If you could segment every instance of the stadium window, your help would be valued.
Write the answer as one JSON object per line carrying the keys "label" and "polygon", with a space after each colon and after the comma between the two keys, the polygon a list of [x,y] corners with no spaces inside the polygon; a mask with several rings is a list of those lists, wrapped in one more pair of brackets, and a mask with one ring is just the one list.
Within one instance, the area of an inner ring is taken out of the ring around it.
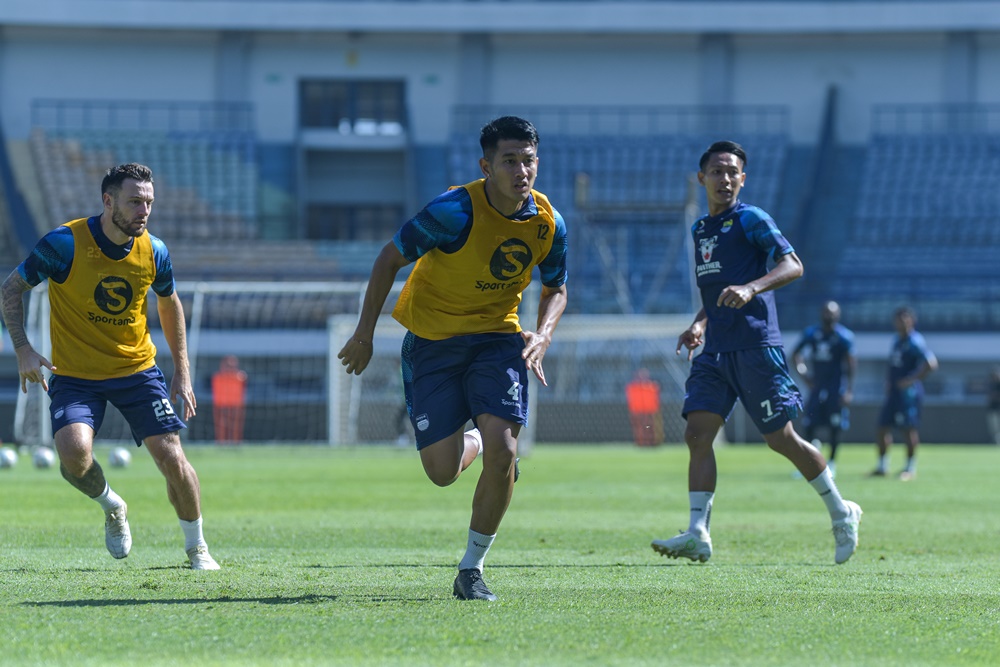
{"label": "stadium window", "polygon": [[401,81],[306,80],[300,81],[300,125],[305,128],[321,128],[337,129],[341,134],[397,136],[405,131],[405,84]]}
{"label": "stadium window", "polygon": [[395,205],[348,205],[310,204],[307,208],[307,216],[306,234],[308,239],[317,240],[360,241],[383,241],[393,236],[404,220],[402,207]]}

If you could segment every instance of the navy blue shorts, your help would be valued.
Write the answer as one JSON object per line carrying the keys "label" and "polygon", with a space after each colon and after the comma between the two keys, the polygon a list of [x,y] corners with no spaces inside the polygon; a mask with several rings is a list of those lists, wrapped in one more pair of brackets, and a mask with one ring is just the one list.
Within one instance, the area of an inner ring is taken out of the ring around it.
{"label": "navy blue shorts", "polygon": [[922,409],[922,393],[912,386],[902,390],[894,390],[889,393],[881,409],[878,425],[883,428],[919,428]]}
{"label": "navy blue shorts", "polygon": [[524,426],[527,421],[528,381],[526,364],[521,355],[525,344],[520,334],[489,333],[458,336],[438,341],[426,340],[408,331],[404,339],[401,354],[403,382],[407,409],[415,432],[418,451],[458,431],[469,420],[481,414],[490,414]]}
{"label": "navy blue shorts", "polygon": [[49,383],[50,410],[53,434],[64,426],[74,423],[86,423],[97,433],[105,417],[107,403],[111,402],[124,416],[129,425],[136,444],[140,445],[146,437],[177,431],[186,427],[185,423],[177,416],[169,400],[169,391],[159,367],[155,367],[124,377],[105,380],[89,380],[57,375],[51,377]]}
{"label": "navy blue shorts", "polygon": [[803,424],[808,427],[819,428],[825,427],[833,429],[847,430],[849,426],[849,409],[841,404],[841,394],[834,392],[830,392],[825,389],[811,391],[806,404]]}
{"label": "navy blue shorts", "polygon": [[715,354],[702,353],[695,358],[685,387],[686,391],[682,414],[685,418],[693,411],[708,411],[728,419],[738,398],[762,434],[767,434],[781,429],[789,422],[795,419],[802,407],[801,395],[790,375],[782,349],[775,346]]}

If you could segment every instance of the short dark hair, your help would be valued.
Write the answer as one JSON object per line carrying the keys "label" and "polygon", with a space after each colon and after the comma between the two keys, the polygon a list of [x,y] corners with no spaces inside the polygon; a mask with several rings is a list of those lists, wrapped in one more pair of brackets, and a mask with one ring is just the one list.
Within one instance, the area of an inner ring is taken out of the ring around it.
{"label": "short dark hair", "polygon": [[480,143],[484,156],[488,157],[488,153],[495,150],[501,140],[512,140],[525,141],[535,146],[539,144],[539,137],[536,128],[528,121],[522,118],[514,116],[502,116],[491,121],[482,127],[480,137]]}
{"label": "short dark hair", "polygon": [[115,196],[121,189],[123,182],[128,179],[132,179],[141,182],[146,182],[153,183],[152,172],[149,167],[136,163],[125,163],[108,169],[102,181],[101,188],[101,194],[110,193]]}
{"label": "short dark hair", "polygon": [[744,170],[747,164],[747,156],[745,151],[741,145],[732,141],[717,141],[710,146],[702,155],[699,162],[699,170],[703,172],[708,162],[713,154],[722,153],[729,153],[738,157],[741,160]]}
{"label": "short dark hair", "polygon": [[894,314],[894,318],[906,317],[912,321],[916,323],[916,312],[912,307],[908,306],[900,306],[895,310]]}

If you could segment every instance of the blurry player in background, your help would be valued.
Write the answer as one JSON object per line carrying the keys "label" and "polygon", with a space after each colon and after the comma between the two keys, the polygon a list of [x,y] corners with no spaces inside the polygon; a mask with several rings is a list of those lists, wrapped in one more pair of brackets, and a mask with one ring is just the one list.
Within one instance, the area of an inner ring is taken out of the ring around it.
{"label": "blurry player in background", "polygon": [[896,333],[890,352],[885,401],[880,412],[877,439],[879,457],[877,466],[870,476],[882,477],[887,474],[890,451],[893,440],[893,429],[901,429],[907,444],[907,461],[899,476],[900,481],[909,481],[916,478],[916,456],[919,443],[919,427],[922,410],[923,396],[922,380],[939,366],[936,357],[927,346],[923,336],[915,330],[916,318],[915,312],[910,307],[901,307],[894,312],[894,325]]}
{"label": "blurry player in background", "polygon": [[[803,422],[805,429],[804,438],[821,450],[821,443],[816,437],[817,428],[826,428],[829,432],[830,451],[827,463],[831,476],[835,476],[835,458],[842,430],[849,429],[849,406],[852,400],[857,361],[854,351],[854,333],[840,324],[841,310],[835,301],[829,301],[821,308],[821,325],[807,327],[793,351],[793,362],[797,371],[810,389]],[[802,353],[808,349],[809,366]]]}
{"label": "blurry player in background", "polygon": [[[153,203],[152,172],[144,165],[126,164],[109,169],[101,184],[103,214],[71,221],[46,234],[2,285],[2,310],[17,358],[22,392],[29,382],[40,383],[49,394],[52,429],[64,479],[98,503],[104,511],[106,547],[114,558],[126,558],[132,545],[126,502],[111,489],[98,462],[93,457],[93,440],[102,423],[109,400],[127,419],[137,445],[144,444],[166,479],[168,499],[174,507],[185,537],[185,549],[192,569],[213,570],[220,568],[207,549],[202,530],[199,481],[182,448],[178,430],[187,427],[172,407],[179,395],[183,400],[184,420],[195,416],[196,403],[189,372],[183,307],[175,290],[170,258],[164,243],[146,230]],[[47,278],[49,282],[52,363],[37,353],[28,341],[24,327],[23,294]],[[154,290],[160,322],[172,356],[174,372],[169,391],[157,363],[147,321],[147,292]],[[53,372],[47,383],[43,368]]]}
{"label": "blurry player in background", "polygon": [[992,372],[989,380],[987,405],[988,415],[988,425],[991,437],[996,445],[1000,445],[1000,367],[996,367]]}
{"label": "blurry player in background", "polygon": [[[685,438],[690,454],[688,483],[690,510],[689,529],[676,537],[652,541],[652,548],[663,555],[705,562],[711,557],[710,520],[717,478],[717,470],[713,442],[739,399],[771,448],[789,459],[819,494],[830,512],[835,540],[835,563],[847,562],[857,547],[861,507],[842,498],[821,453],[795,433],[792,422],[801,408],[801,398],[785,362],[773,292],[803,275],[803,267],[797,255],[766,212],[737,199],[745,182],[747,157],[741,146],[725,140],[712,144],[700,159],[698,181],[706,190],[709,214],[693,224],[696,276],[703,304],[692,325],[678,337],[677,353],[686,348],[689,360],[697,347],[705,345],[691,366],[682,413],[687,420]],[[768,271],[768,260],[775,262]]]}
{"label": "blurry player in background", "polygon": [[[480,139],[483,155],[479,162],[484,178],[446,191],[402,227],[375,260],[356,331],[338,354],[348,373],[361,374],[370,362],[376,321],[399,269],[416,262],[392,314],[407,330],[401,353],[405,398],[424,470],[435,485],[448,486],[482,453],[483,466],[475,494],[466,551],[452,590],[457,599],[496,600],[482,578],[484,560],[511,499],[517,468],[517,437],[527,418],[528,369],[546,386],[542,361],[566,304],[566,226],[546,197],[533,189],[538,167],[538,135],[531,122],[507,115],[483,126]],[[522,331],[516,311],[535,266],[539,266],[542,285],[536,331]],[[464,426],[471,417],[477,428],[463,434]]]}

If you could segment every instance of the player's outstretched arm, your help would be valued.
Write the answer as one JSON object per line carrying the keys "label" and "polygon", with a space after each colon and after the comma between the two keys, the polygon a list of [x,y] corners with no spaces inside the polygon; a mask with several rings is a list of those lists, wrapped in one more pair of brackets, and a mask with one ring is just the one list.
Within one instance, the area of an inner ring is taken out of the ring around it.
{"label": "player's outstretched arm", "polygon": [[49,360],[37,353],[28,341],[24,326],[23,294],[32,288],[15,269],[5,280],[0,288],[0,306],[17,357],[20,382],[22,392],[27,393],[27,382],[40,383],[45,391],[49,390],[43,369],[56,370]]}
{"label": "player's outstretched arm", "polygon": [[410,263],[391,240],[383,248],[374,263],[366,291],[358,324],[354,333],[337,355],[348,374],[360,375],[370,362],[373,352],[372,344],[377,320],[399,270]]}
{"label": "player's outstretched arm", "polygon": [[178,397],[182,399],[184,407],[182,419],[186,420],[196,415],[197,404],[191,377],[186,341],[185,317],[182,304],[176,291],[166,297],[157,296],[157,308],[164,336],[171,351],[174,369],[170,387],[170,400],[176,406]]}
{"label": "player's outstretched arm", "polygon": [[525,347],[521,354],[526,362],[527,368],[532,371],[543,385],[547,386],[542,363],[546,351],[551,343],[553,333],[566,307],[568,298],[565,284],[558,287],[549,287],[543,286],[540,298],[537,325],[535,331],[522,331],[522,336],[525,341]]}

